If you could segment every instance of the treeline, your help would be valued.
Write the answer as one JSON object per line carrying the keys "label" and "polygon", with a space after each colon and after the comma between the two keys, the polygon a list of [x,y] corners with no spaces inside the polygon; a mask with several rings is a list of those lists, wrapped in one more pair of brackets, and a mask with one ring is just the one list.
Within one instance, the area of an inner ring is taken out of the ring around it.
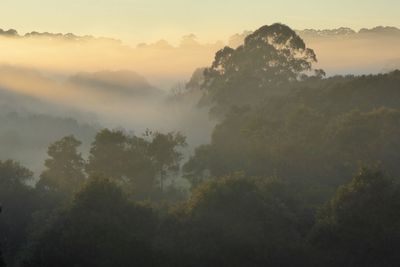
{"label": "treeline", "polygon": [[[0,230],[2,234],[1,242],[4,247],[5,260],[12,266],[24,258],[25,253],[29,254],[31,243],[49,227],[53,227],[52,218],[57,218],[72,202],[76,193],[81,191],[90,180],[103,180],[114,186],[117,192],[121,189],[121,198],[126,197],[127,201],[175,202],[185,199],[187,192],[175,185],[172,176],[178,173],[182,156],[180,149],[186,145],[185,137],[179,133],[163,133],[147,131],[141,137],[126,133],[120,130],[105,130],[99,132],[91,146],[88,160],[84,160],[78,149],[82,143],[73,136],[67,136],[49,146],[48,151],[48,158],[45,162],[45,169],[33,187],[29,185],[34,180],[32,172],[17,162],[10,160],[0,162],[0,191],[1,203],[4,208],[4,214],[0,223]],[[93,195],[100,201],[107,201],[107,196]]]}
{"label": "treeline", "polygon": [[[87,179],[70,200],[56,206],[49,195],[25,185],[23,181],[29,172],[18,164],[11,162],[1,162],[0,167],[2,181],[1,192],[5,207],[1,225],[3,250],[9,266],[230,266],[395,266],[399,259],[397,251],[400,245],[399,229],[400,225],[400,183],[373,169],[363,169],[347,184],[341,187],[326,204],[316,207],[310,204],[309,198],[294,185],[276,178],[251,177],[238,173],[205,182],[194,189],[190,199],[175,205],[133,200],[125,189],[111,179],[95,176]],[[5,177],[14,177],[6,185]]]}
{"label": "treeline", "polygon": [[400,169],[398,163],[400,159],[400,89],[400,70],[389,74],[365,77],[338,77],[321,80],[297,82],[287,94],[262,97],[260,101],[252,105],[237,106],[231,109],[213,131],[211,143],[197,148],[195,153],[185,165],[184,169],[186,177],[195,185],[211,177],[216,177],[229,173],[241,171],[253,176],[277,176],[307,188],[313,187],[325,191],[320,194],[324,199],[340,185],[346,182],[359,167],[377,164],[392,176],[400,176]]}
{"label": "treeline", "polygon": [[[179,133],[147,132],[140,136],[117,130],[101,130],[91,145],[87,161],[77,150],[81,143],[73,136],[68,136],[50,145],[44,171],[35,185],[31,187],[32,172],[14,161],[0,161],[0,197],[3,207],[0,223],[2,251],[8,266],[293,266],[397,266],[399,261],[400,237],[400,170],[397,164],[400,158],[400,71],[380,75],[324,78],[325,73],[312,67],[318,58],[296,33],[285,25],[276,24],[263,27],[248,36],[243,45],[235,49],[227,47],[218,52],[212,65],[202,72],[198,71],[188,86],[193,90],[203,90],[201,104],[210,107],[210,114],[219,121],[213,132],[211,143],[198,147],[192,156],[184,161],[182,149],[186,144],[185,137]],[[174,181],[180,174],[190,182],[190,189],[181,188]]]}

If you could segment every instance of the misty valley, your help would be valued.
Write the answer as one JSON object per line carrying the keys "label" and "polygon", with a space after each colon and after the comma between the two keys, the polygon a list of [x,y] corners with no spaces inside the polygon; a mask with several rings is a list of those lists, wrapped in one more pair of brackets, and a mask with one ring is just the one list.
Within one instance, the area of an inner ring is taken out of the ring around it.
{"label": "misty valley", "polygon": [[112,38],[36,32],[21,34],[14,30],[0,30],[0,267],[181,266],[246,266],[398,266],[400,261],[400,66],[400,28],[381,26],[357,31],[344,27],[332,30],[296,30],[282,23],[275,23],[232,35],[229,40],[201,43],[195,35],[185,35],[178,45],[164,40],[132,46]]}

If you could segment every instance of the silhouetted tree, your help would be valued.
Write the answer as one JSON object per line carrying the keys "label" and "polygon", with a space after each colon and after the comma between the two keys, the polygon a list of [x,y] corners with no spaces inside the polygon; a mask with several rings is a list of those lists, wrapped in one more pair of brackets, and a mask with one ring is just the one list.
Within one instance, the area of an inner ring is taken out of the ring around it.
{"label": "silhouetted tree", "polygon": [[283,83],[299,80],[312,70],[312,64],[317,61],[314,51],[307,47],[302,39],[291,29],[288,26],[280,24],[275,24],[268,26],[264,26],[254,32],[245,38],[244,44],[235,49],[226,47],[216,53],[214,61],[211,66],[204,71],[204,87],[208,90],[203,102],[210,101],[214,106],[214,113],[226,112],[230,105],[241,105],[259,100],[264,97],[264,92],[269,91]]}
{"label": "silhouetted tree", "polygon": [[45,161],[45,166],[46,168],[41,175],[36,187],[39,189],[50,193],[63,199],[67,198],[82,185],[85,179],[84,171],[84,161],[81,155],[78,151],[78,147],[82,144],[73,136],[67,136],[49,146],[48,151],[48,155],[50,158]]}
{"label": "silhouetted tree", "polygon": [[156,171],[148,150],[149,146],[149,141],[137,136],[125,134],[123,131],[117,130],[112,131],[105,129],[97,134],[90,151],[89,161],[86,169],[89,174],[94,175],[98,174],[111,179],[117,183],[123,185],[125,190],[136,197],[141,199],[150,197],[153,192],[156,183],[155,180]]}
{"label": "silhouetted tree", "polygon": [[112,131],[105,129],[97,133],[97,134],[90,150],[89,160],[86,166],[86,170],[89,174],[93,175],[97,173],[110,178],[118,180],[122,180],[123,176],[125,175],[123,165],[126,159],[125,151],[128,146],[129,140],[128,136],[121,131]]}
{"label": "silhouetted tree", "polygon": [[193,188],[210,178],[211,175],[215,175],[217,167],[214,165],[219,165],[219,159],[213,157],[217,154],[214,150],[215,148],[211,145],[201,145],[195,149],[194,156],[190,157],[184,165],[182,169],[184,174],[184,178],[186,178],[190,183],[192,188]]}
{"label": "silhouetted tree", "polygon": [[125,190],[132,194],[135,198],[142,199],[150,198],[164,191],[164,185],[167,175],[178,171],[180,166],[182,155],[178,149],[186,145],[185,137],[178,133],[163,133],[147,131],[142,138],[134,135],[129,135],[119,130],[111,131],[106,129],[98,133],[90,151],[89,161],[86,168],[89,174],[99,174],[114,180],[119,184],[124,185]]}
{"label": "silhouetted tree", "polygon": [[160,187],[161,192],[165,191],[164,190],[164,182],[168,172],[175,172],[179,171],[180,167],[180,162],[182,159],[182,153],[178,150],[186,145],[186,138],[182,134],[178,133],[169,133],[165,134],[158,132],[153,132],[149,131],[145,134],[153,139],[149,145],[149,153],[151,156],[156,169],[159,173]]}

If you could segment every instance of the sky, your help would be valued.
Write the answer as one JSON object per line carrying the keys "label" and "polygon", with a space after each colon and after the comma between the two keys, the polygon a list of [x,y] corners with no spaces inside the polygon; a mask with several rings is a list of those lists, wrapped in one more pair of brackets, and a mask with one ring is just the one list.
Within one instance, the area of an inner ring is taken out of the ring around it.
{"label": "sky", "polygon": [[370,28],[379,25],[400,27],[400,0],[338,0],[334,1],[310,0],[282,0],[278,1],[258,0],[118,0],[0,0],[0,28],[6,29],[13,28],[22,33],[33,31],[64,32],[71,32],[81,35],[91,34],[97,36],[104,36],[117,38],[130,43],[150,42],[163,38],[176,43],[183,34],[195,33],[201,41],[225,40],[229,35],[247,30],[253,30],[263,25],[278,22],[284,23],[296,29],[314,28],[319,29],[347,26],[357,30],[364,27]]}

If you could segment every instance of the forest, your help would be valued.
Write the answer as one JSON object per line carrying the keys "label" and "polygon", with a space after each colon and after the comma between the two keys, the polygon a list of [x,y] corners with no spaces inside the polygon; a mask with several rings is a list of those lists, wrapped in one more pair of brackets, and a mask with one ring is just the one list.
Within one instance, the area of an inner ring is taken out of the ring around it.
{"label": "forest", "polygon": [[[16,132],[0,132],[1,155],[10,158],[0,161],[0,266],[23,267],[156,266],[186,267],[292,266],[398,266],[400,259],[400,81],[400,70],[368,75],[327,75],[317,64],[318,56],[296,31],[281,23],[264,26],[246,36],[242,45],[221,48],[207,67],[197,69],[190,80],[168,97],[167,104],[186,103],[193,108],[207,111],[207,118],[213,122],[207,144],[195,144],[193,151],[187,148],[194,145],[182,131],[141,127],[136,132],[118,128],[82,125],[73,120],[56,120],[44,115],[32,117],[9,113],[0,115],[0,122],[5,126],[11,117],[18,127],[25,125]],[[57,140],[48,144],[47,155],[37,177],[31,169],[7,154],[7,145],[14,141],[28,156],[29,144],[40,145],[57,136]],[[70,79],[67,83],[84,83],[101,87],[111,79],[105,78],[100,85],[94,76],[82,73]],[[190,126],[193,132],[202,133],[211,125],[194,121]],[[149,95],[157,94],[157,90],[135,76],[147,89]],[[43,130],[44,120],[51,125],[52,132]],[[37,139],[29,140],[31,131],[37,135]],[[116,90],[130,90],[121,85]],[[139,114],[124,114],[128,117]]]}

